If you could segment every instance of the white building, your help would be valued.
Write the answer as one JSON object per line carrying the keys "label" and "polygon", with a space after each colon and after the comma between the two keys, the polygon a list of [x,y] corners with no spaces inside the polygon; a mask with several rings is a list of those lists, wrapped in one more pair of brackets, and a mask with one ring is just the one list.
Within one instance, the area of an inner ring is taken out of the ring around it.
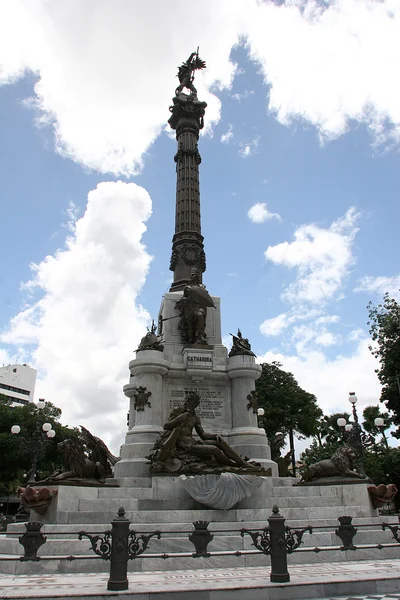
{"label": "white building", "polygon": [[37,371],[25,364],[15,364],[11,365],[0,367],[0,394],[12,401],[14,407],[15,406],[26,404],[33,401]]}

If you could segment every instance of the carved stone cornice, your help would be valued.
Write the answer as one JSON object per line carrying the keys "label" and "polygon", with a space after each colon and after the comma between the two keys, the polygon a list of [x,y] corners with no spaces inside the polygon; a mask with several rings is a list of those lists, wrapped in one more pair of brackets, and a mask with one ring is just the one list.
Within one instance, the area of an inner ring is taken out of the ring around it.
{"label": "carved stone cornice", "polygon": [[191,127],[198,131],[204,127],[204,116],[207,103],[194,100],[191,97],[181,93],[178,98],[176,95],[173,99],[173,104],[168,108],[172,114],[168,122],[172,129],[176,130],[178,135],[181,128],[186,126]]}

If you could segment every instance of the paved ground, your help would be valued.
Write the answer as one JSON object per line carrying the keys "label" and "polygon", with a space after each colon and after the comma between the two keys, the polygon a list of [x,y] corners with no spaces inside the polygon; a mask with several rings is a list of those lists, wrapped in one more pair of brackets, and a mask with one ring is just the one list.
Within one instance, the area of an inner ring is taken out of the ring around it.
{"label": "paved ground", "polygon": [[104,599],[117,595],[122,596],[122,600],[236,600],[289,600],[293,599],[312,600],[316,599],[333,600],[353,600],[358,599],[378,600],[400,599],[400,560],[387,560],[338,563],[313,564],[290,567],[291,582],[284,584],[269,583],[269,568],[226,569],[129,573],[129,590],[122,592],[107,592],[108,574],[79,574],[24,576],[0,575],[0,598],[8,600],[37,599],[50,600],[71,597],[91,600]]}

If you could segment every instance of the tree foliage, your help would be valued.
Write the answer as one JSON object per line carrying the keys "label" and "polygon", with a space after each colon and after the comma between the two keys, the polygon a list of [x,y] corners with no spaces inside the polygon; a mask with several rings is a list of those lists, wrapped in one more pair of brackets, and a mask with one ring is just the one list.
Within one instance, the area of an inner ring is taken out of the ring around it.
{"label": "tree foliage", "polygon": [[285,434],[291,430],[301,435],[308,436],[315,435],[318,427],[318,421],[322,415],[322,410],[318,407],[315,395],[307,392],[301,388],[292,373],[283,371],[279,362],[263,363],[261,376],[256,382],[256,388],[259,406],[263,408],[265,412],[263,423],[268,439],[272,440],[275,434],[279,431]]}
{"label": "tree foliage", "polygon": [[[370,346],[370,350],[375,357],[379,360],[379,366],[376,370],[379,380],[382,385],[381,402],[385,402],[387,408],[394,412],[394,423],[400,427],[400,306],[398,302],[387,293],[386,293],[382,304],[375,306],[370,302],[368,306],[369,321],[368,322],[370,334],[374,343]],[[400,429],[397,435],[400,435]]]}
{"label": "tree foliage", "polygon": [[[380,406],[369,406],[364,409],[363,414],[364,418],[362,436],[364,452],[364,464],[366,473],[376,485],[394,483],[400,491],[400,450],[388,446],[382,434],[382,430],[390,426],[391,419],[389,413],[380,413]],[[306,467],[319,461],[330,458],[343,442],[343,433],[337,425],[337,417],[343,417],[348,420],[346,413],[337,413],[322,418],[324,436],[320,439],[316,436],[311,445],[300,455],[303,466],[299,471],[303,472]],[[385,420],[385,428],[377,428],[374,423],[374,419],[379,416]],[[396,510],[400,510],[400,493],[395,496]]]}
{"label": "tree foliage", "polygon": [[[50,402],[46,402],[45,408],[38,410],[33,402],[26,405],[12,407],[10,401],[0,395],[0,495],[4,496],[14,492],[24,481],[31,467],[32,457],[24,451],[22,438],[31,439],[36,429],[37,424],[41,425],[46,422],[51,424],[56,433],[55,437],[47,440],[44,453],[39,462],[38,467],[37,480],[45,477],[57,468],[62,466],[62,459],[57,453],[57,443],[75,435],[79,433],[77,429],[71,429],[62,425],[58,420],[62,411]],[[17,436],[11,433],[11,427],[16,424],[21,427],[21,432]]]}

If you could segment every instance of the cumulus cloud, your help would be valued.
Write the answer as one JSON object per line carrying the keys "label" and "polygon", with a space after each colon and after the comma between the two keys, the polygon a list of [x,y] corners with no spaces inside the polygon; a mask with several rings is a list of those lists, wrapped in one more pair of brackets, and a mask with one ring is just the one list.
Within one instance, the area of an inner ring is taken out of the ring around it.
{"label": "cumulus cloud", "polygon": [[133,351],[150,318],[146,310],[136,301],[148,271],[151,258],[142,242],[142,237],[146,229],[145,223],[151,214],[151,201],[147,191],[133,183],[109,182],[100,184],[89,193],[86,212],[74,225],[65,247],[32,267],[33,277],[26,287],[40,296],[12,319],[8,331],[2,333],[1,340],[13,346],[33,345],[32,358],[33,366],[39,370],[38,394],[63,408],[63,423],[82,424],[115,444],[122,436],[121,423],[125,422],[127,402],[122,392],[122,385],[127,382],[128,363],[134,356]]}
{"label": "cumulus cloud", "polygon": [[379,276],[375,277],[371,276],[366,276],[359,280],[357,287],[353,290],[356,292],[370,292],[382,296],[387,292],[393,297],[398,300],[400,300],[400,275],[390,277],[388,276]]}
{"label": "cumulus cloud", "polygon": [[356,223],[360,215],[352,206],[344,216],[333,223],[327,230],[313,224],[300,226],[294,233],[294,241],[281,243],[275,246],[270,246],[265,252],[265,258],[275,264],[297,269],[296,280],[283,292],[283,298],[291,303],[300,302],[320,303],[332,298],[342,285],[354,260],[352,252],[352,248],[355,236],[358,230]]}
{"label": "cumulus cloud", "polygon": [[279,214],[270,212],[267,207],[266,203],[262,203],[258,202],[253,205],[249,210],[247,214],[249,219],[254,223],[262,223],[266,221],[274,218],[278,220],[282,220]]}
{"label": "cumulus cloud", "polygon": [[[288,0],[281,2],[246,0],[241,2],[205,0],[193,19],[193,6],[183,0],[175,0],[173,12],[168,3],[150,0],[144,3],[137,0],[85,0],[85,9],[75,0],[63,3],[56,0],[14,0],[0,3],[0,83],[9,84],[31,71],[38,77],[30,105],[34,108],[37,121],[52,126],[57,151],[90,168],[103,172],[129,175],[139,171],[148,148],[163,128],[173,90],[173,74],[183,58],[180,34],[190,23],[191,39],[195,39],[208,63],[207,69],[195,78],[201,97],[208,102],[206,127],[210,130],[220,117],[220,101],[209,90],[231,86],[236,69],[228,57],[238,40],[245,40],[251,58],[259,64],[265,81],[269,86],[269,108],[280,122],[287,125],[294,119],[301,118],[315,125],[322,139],[330,139],[345,133],[350,120],[366,123],[377,142],[400,139],[400,83],[394,74],[400,61],[399,23],[400,7],[397,0],[335,0],[324,4],[310,0]],[[254,141],[242,145],[241,156],[250,156],[258,144]],[[240,100],[252,92],[232,95]]]}
{"label": "cumulus cloud", "polygon": [[193,19],[193,6],[181,0],[174,3],[174,10],[166,3],[153,0],[145,2],[126,0],[86,0],[84,10],[77,0],[65,3],[52,0],[13,0],[0,6],[0,37],[1,83],[11,83],[31,70],[38,78],[30,105],[35,109],[38,121],[53,126],[57,151],[96,171],[129,175],[140,170],[144,154],[164,126],[173,94],[177,67],[194,48],[183,47],[178,34],[190,24],[191,36],[200,46],[202,55],[209,60],[208,69],[196,77],[196,85],[202,98],[208,103],[206,127],[219,120],[220,100],[208,91],[211,84],[220,88],[230,85],[235,69],[229,58],[231,48],[238,41],[237,20],[239,11],[232,11],[228,0],[205,0]]}
{"label": "cumulus cloud", "polygon": [[351,119],[368,125],[375,142],[381,143],[389,140],[400,141],[400,82],[393,76],[400,61],[400,3],[396,0],[334,0],[324,3],[311,0],[292,0],[281,3],[261,2],[248,8],[246,24],[248,46],[251,56],[260,65],[266,83],[270,85],[269,108],[281,123],[288,125],[294,119],[305,119],[316,127],[322,140],[328,140],[338,137],[347,131]]}
{"label": "cumulus cloud", "polygon": [[307,350],[300,356],[296,354],[287,354],[271,351],[257,358],[259,363],[277,361],[282,364],[284,369],[293,373],[302,388],[316,395],[319,404],[325,413],[349,410],[348,397],[349,391],[355,391],[359,400],[359,412],[366,406],[379,403],[380,385],[374,369],[376,368],[376,361],[369,351],[368,347],[370,340],[364,336],[358,343],[354,352],[348,356],[337,354],[332,360],[321,350]]}

